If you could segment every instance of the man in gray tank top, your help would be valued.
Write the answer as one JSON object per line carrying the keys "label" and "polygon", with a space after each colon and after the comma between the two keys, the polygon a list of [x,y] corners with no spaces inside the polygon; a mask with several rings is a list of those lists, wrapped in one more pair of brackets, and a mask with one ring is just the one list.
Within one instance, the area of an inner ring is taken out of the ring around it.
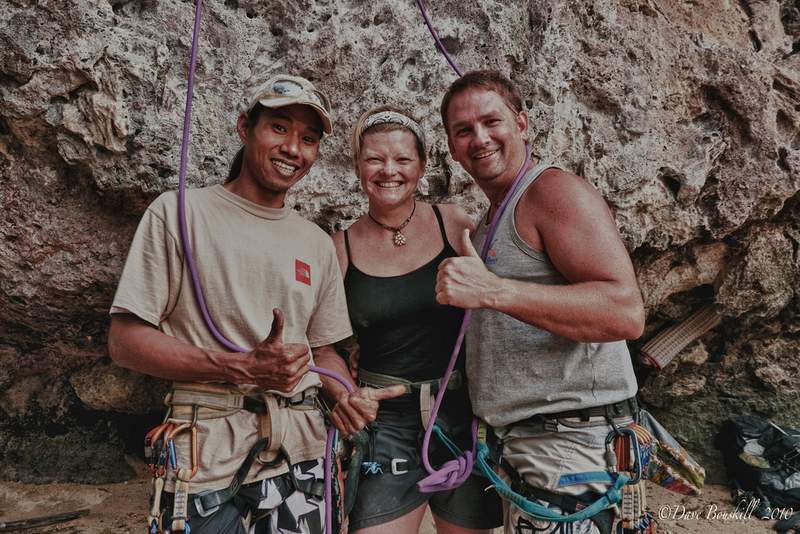
{"label": "man in gray tank top", "polygon": [[[605,457],[605,439],[614,424],[629,424],[635,405],[636,381],[625,340],[640,337],[644,324],[644,308],[633,268],[608,207],[599,193],[582,178],[553,166],[530,162],[516,186],[514,180],[526,160],[528,121],[518,92],[508,79],[493,71],[472,71],[453,83],[442,101],[441,112],[451,154],[475,180],[492,203],[471,241],[480,251],[491,221],[506,196],[511,196],[499,219],[485,265],[477,254],[444,260],[439,269],[436,289],[438,302],[474,310],[466,345],[469,389],[475,413],[492,427],[502,446],[502,455],[511,479],[535,489],[536,497],[564,510],[562,494],[592,499],[594,493],[604,493],[611,482]],[[545,528],[513,506],[506,506],[506,532],[524,532],[526,528]],[[573,532],[603,532],[611,525],[588,521],[572,525]],[[466,250],[470,241],[465,232]]]}

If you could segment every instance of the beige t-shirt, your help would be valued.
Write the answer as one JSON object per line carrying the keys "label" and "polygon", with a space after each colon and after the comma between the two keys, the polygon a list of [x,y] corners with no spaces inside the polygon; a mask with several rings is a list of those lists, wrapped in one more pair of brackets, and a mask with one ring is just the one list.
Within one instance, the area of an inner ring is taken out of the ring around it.
{"label": "beige t-shirt", "polygon": [[[220,185],[187,191],[186,216],[190,245],[211,317],[222,334],[241,347],[250,349],[268,335],[273,318],[272,308],[280,308],[285,315],[284,343],[307,343],[312,348],[334,343],[352,334],[341,275],[332,241],[321,229],[286,207],[277,209],[260,206],[230,192]],[[131,313],[178,339],[213,350],[226,350],[209,332],[196,302],[187,264],[184,260],[179,234],[177,192],[163,193],[148,207],[135,234],[110,313]],[[256,438],[257,418],[252,414],[240,412],[227,418],[203,421],[201,427],[201,470],[192,481],[192,492],[227,486],[234,472]],[[297,428],[297,433],[308,435],[288,451],[292,463],[322,457],[324,448],[324,424],[318,411],[288,410],[288,427],[310,425],[314,428]],[[308,373],[291,395],[320,384],[318,374]],[[260,472],[256,462],[247,481],[264,478],[285,471],[285,467]],[[182,450],[189,452],[187,445],[179,443],[179,465]]]}

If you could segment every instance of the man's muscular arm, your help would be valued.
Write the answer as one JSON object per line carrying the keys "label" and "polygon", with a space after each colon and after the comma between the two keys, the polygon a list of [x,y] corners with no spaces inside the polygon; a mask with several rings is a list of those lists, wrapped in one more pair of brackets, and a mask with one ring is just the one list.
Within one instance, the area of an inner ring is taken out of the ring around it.
{"label": "man's muscular arm", "polygon": [[268,336],[252,350],[243,353],[216,351],[201,348],[174,338],[158,330],[146,322],[131,314],[117,314],[112,317],[108,346],[111,357],[118,365],[143,373],[171,380],[210,382],[221,382],[235,384],[254,384],[264,389],[270,389],[290,393],[308,370],[310,359],[308,347],[303,344],[283,344],[283,313],[275,308],[272,326]]}
{"label": "man's muscular arm", "polygon": [[551,171],[542,175],[524,195],[517,206],[516,221],[521,237],[534,248],[545,251],[556,270],[568,281],[566,285],[546,285],[501,278],[487,270],[469,242],[469,255],[445,260],[440,266],[436,289],[438,302],[466,308],[490,308],[510,315],[522,321],[575,341],[600,342],[638,338],[644,328],[644,311],[641,296],[630,260],[607,206],[599,193],[579,177],[559,171]]}

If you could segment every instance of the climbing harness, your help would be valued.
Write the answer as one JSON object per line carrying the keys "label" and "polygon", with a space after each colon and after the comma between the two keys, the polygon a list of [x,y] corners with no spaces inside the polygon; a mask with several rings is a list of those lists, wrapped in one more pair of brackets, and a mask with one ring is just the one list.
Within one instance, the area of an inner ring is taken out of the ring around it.
{"label": "climbing harness", "polygon": [[[258,399],[220,385],[177,382],[165,400],[168,410],[165,422],[151,430],[145,437],[145,452],[148,469],[154,474],[151,506],[147,521],[149,533],[156,534],[168,526],[170,532],[188,531],[188,506],[191,501],[202,518],[214,513],[224,504],[235,499],[253,464],[257,459],[264,468],[276,467],[284,463],[288,464],[290,480],[296,490],[324,498],[324,484],[313,479],[297,480],[283,443],[286,425],[280,409],[304,410],[317,409],[316,388],[306,390],[290,398],[263,394]],[[249,412],[258,417],[258,439],[247,454],[226,488],[202,491],[190,497],[190,482],[199,469],[200,461],[197,422],[226,416],[241,410]],[[167,462],[175,477],[175,484],[171,520],[168,525],[163,522],[160,504],[167,471]],[[187,466],[180,465],[175,444],[178,435],[189,433],[189,457]]]}
{"label": "climbing harness", "polygon": [[[151,507],[147,520],[148,530],[151,534],[161,533],[165,526],[161,513],[160,502],[165,483],[167,461],[176,478],[169,532],[189,532],[188,517],[190,482],[199,469],[199,445],[197,437],[197,421],[227,416],[242,409],[258,416],[258,437],[226,488],[195,493],[191,499],[200,517],[207,517],[214,513],[224,504],[235,499],[256,459],[265,468],[288,464],[290,480],[296,490],[324,498],[324,484],[311,479],[300,480],[296,478],[283,443],[285,427],[281,409],[307,410],[317,408],[316,389],[306,390],[290,398],[264,394],[257,398],[215,384],[176,383],[165,399],[168,409],[166,421],[149,432],[145,439],[147,464],[154,477]],[[190,457],[188,466],[179,465],[175,442],[176,436],[189,432]]]}
{"label": "climbing harness", "polygon": [[[595,502],[601,496],[595,492],[589,491],[576,495],[558,494],[528,485],[511,466],[496,453],[494,458],[501,458],[498,461],[506,475],[510,480],[510,486],[514,492],[518,493],[528,499],[544,501],[559,508],[563,514],[573,514]],[[588,518],[596,524],[601,534],[611,534],[614,518],[614,508],[607,508]],[[517,521],[526,521],[522,519]]]}
{"label": "climbing harness", "polygon": [[[621,491],[631,478],[623,472],[608,475],[607,480],[613,484],[606,493],[592,503],[573,513],[565,515],[551,510],[517,491],[493,469],[492,464],[496,464],[491,451],[487,443],[487,427],[483,421],[478,424],[474,423],[472,428],[479,427],[476,433],[480,436],[477,440],[477,452],[475,462],[480,474],[487,478],[499,495],[513,504],[523,512],[538,520],[553,522],[573,522],[587,519],[607,508],[621,501]],[[437,425],[433,425],[434,431],[439,439],[456,455],[463,454],[457,446]]]}
{"label": "climbing harness", "polygon": [[[466,386],[460,370],[455,370],[446,384],[440,379],[413,381],[404,378],[371,371],[359,367],[359,385],[363,387],[382,388],[400,385],[405,387],[405,394],[410,395],[418,400],[419,416],[423,431],[428,425],[436,395],[442,388],[452,392],[461,389]],[[396,476],[407,474],[409,470],[418,468],[419,464],[417,456],[410,457],[384,457],[381,462],[373,457],[376,452],[384,449],[376,447],[376,439],[381,427],[377,425],[371,425],[363,431],[368,437],[364,451],[369,453],[361,463],[361,475],[369,477],[386,474]]]}

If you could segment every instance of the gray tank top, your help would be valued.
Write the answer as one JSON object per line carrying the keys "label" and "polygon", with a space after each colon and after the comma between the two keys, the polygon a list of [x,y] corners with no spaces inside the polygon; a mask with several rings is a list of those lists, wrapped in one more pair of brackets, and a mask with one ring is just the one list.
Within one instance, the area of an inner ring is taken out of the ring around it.
{"label": "gray tank top", "polygon": [[[637,385],[627,346],[624,341],[605,343],[582,343],[563,338],[494,310],[474,310],[466,341],[467,358],[466,363],[470,394],[475,414],[493,426],[505,426],[536,415],[597,406],[616,402],[635,396]],[[514,220],[516,206],[525,191],[549,165],[540,164],[527,173],[500,220],[487,259],[487,268],[500,277],[549,285],[564,285],[568,283],[555,269],[545,253],[535,250],[524,242],[517,231]],[[481,250],[489,226],[481,223],[473,238],[476,250]]]}

